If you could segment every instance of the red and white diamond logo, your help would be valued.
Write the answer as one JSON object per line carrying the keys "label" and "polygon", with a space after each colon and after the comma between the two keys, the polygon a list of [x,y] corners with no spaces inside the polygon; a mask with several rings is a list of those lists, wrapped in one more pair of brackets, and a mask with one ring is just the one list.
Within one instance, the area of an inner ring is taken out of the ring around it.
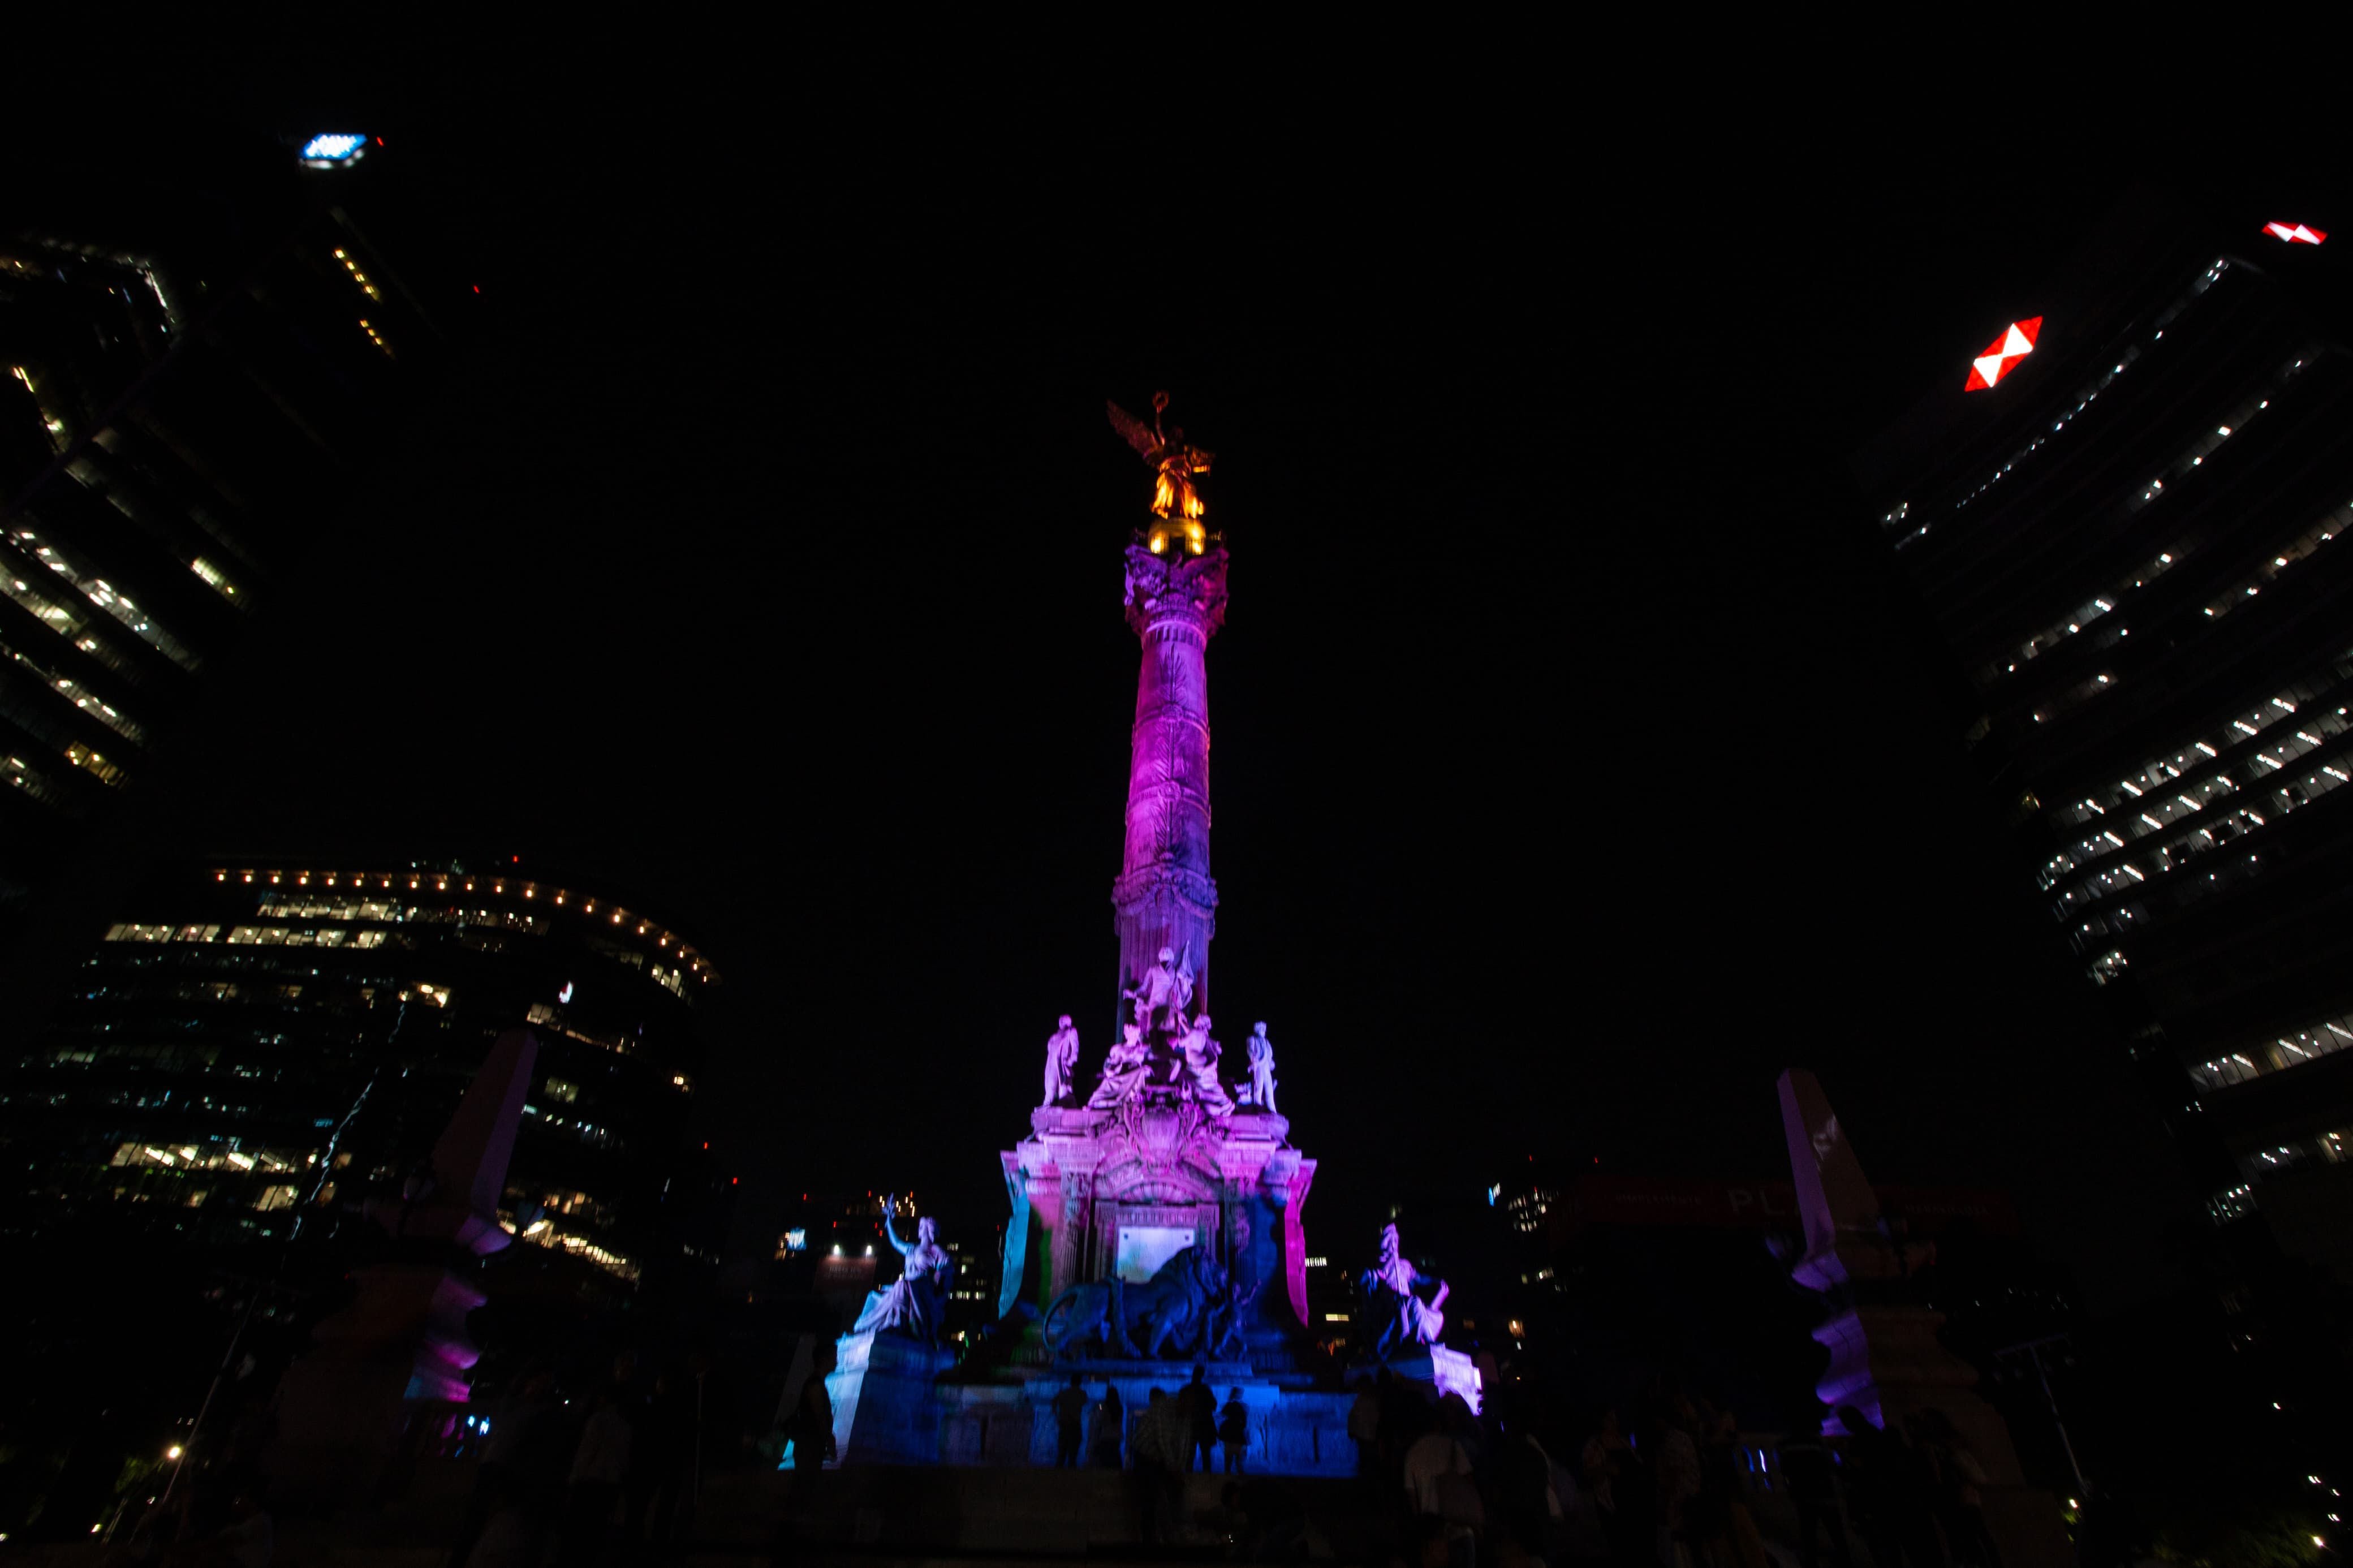
{"label": "red and white diamond logo", "polygon": [[2326,231],[2319,231],[2301,223],[2292,225],[2274,222],[2264,225],[2264,232],[2284,242],[2319,246],[2327,237]]}
{"label": "red and white diamond logo", "polygon": [[2026,321],[2010,323],[2003,335],[1991,343],[1972,363],[1972,371],[1963,388],[1969,391],[1987,389],[1996,384],[2024,357],[2032,352],[2043,318],[2039,316]]}

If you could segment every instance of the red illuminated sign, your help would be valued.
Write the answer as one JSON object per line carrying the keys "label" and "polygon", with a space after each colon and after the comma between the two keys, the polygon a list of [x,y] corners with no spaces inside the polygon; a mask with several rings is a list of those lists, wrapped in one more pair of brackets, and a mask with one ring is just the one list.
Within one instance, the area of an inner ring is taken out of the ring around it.
{"label": "red illuminated sign", "polygon": [[2319,231],[2301,223],[2292,225],[2274,222],[2264,225],[2264,232],[2284,242],[2319,246],[2327,237],[2326,231]]}
{"label": "red illuminated sign", "polygon": [[1972,363],[1972,371],[1965,385],[1965,391],[1989,389],[1998,383],[2024,357],[2032,352],[2043,318],[2039,316],[2009,325],[2003,335],[1989,345]]}

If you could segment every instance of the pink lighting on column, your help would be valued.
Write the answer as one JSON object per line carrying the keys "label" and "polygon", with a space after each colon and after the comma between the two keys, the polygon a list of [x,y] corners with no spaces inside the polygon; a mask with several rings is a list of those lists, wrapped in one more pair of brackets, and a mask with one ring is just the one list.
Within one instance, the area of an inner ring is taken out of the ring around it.
{"label": "pink lighting on column", "polygon": [[1198,556],[1157,556],[1139,543],[1127,549],[1126,616],[1142,646],[1122,868],[1113,889],[1124,985],[1145,974],[1164,946],[1187,959],[1196,976],[1195,1007],[1208,1007],[1208,960],[1218,893],[1210,873],[1209,743],[1206,662],[1207,643],[1223,624],[1228,556],[1221,547]]}

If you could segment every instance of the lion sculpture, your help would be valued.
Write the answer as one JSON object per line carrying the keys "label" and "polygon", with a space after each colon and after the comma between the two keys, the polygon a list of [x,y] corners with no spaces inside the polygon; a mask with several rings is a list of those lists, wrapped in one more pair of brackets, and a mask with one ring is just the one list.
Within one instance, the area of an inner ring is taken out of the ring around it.
{"label": "lion sculpture", "polygon": [[1211,1307],[1226,1291],[1225,1271],[1199,1247],[1187,1247],[1168,1258],[1146,1283],[1129,1285],[1116,1278],[1081,1284],[1065,1291],[1048,1308],[1040,1327],[1046,1347],[1057,1356],[1070,1354],[1092,1341],[1113,1354],[1157,1359],[1172,1349],[1186,1354],[1208,1326]]}

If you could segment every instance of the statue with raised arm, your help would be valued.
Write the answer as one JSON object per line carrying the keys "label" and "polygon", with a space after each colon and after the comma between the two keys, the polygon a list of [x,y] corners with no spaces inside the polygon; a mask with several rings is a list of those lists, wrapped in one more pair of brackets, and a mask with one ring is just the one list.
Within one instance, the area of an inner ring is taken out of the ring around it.
{"label": "statue with raised arm", "polygon": [[897,1236],[892,1214],[894,1199],[887,1195],[884,1202],[886,1240],[902,1258],[902,1277],[887,1290],[871,1292],[851,1332],[888,1331],[935,1345],[940,1336],[954,1265],[953,1258],[937,1242],[934,1220],[926,1215],[917,1222],[917,1239],[912,1244]]}
{"label": "statue with raised arm", "polygon": [[1181,958],[1176,949],[1162,947],[1155,962],[1132,989],[1123,993],[1133,1001],[1134,1023],[1146,1033],[1156,1027],[1173,1035],[1183,1029],[1185,1011],[1191,1000],[1195,977],[1189,962],[1189,943]]}
{"label": "statue with raised arm", "polygon": [[1276,1095],[1275,1056],[1266,1031],[1268,1025],[1261,1021],[1256,1023],[1247,1044],[1250,1078],[1238,1095],[1241,1102],[1250,1104],[1269,1114],[1276,1114]]}
{"label": "statue with raised arm", "polygon": [[1186,1093],[1213,1117],[1231,1114],[1235,1104],[1219,1081],[1217,1070],[1222,1049],[1210,1035],[1211,1020],[1206,1013],[1195,1018],[1175,1043],[1179,1053],[1179,1074],[1187,1081]]}
{"label": "statue with raised arm", "polygon": [[[1402,1252],[1397,1227],[1392,1222],[1382,1228],[1377,1267],[1360,1277],[1359,1287],[1366,1299],[1365,1322],[1381,1325],[1370,1351],[1375,1361],[1385,1361],[1400,1346],[1437,1343],[1445,1327],[1442,1307],[1450,1289],[1445,1282],[1421,1274]],[[1426,1301],[1421,1294],[1426,1289],[1431,1292]]]}
{"label": "statue with raised arm", "polygon": [[1140,1026],[1132,1022],[1123,1026],[1123,1038],[1107,1055],[1099,1083],[1088,1103],[1092,1109],[1109,1109],[1131,1098],[1150,1072],[1150,1057]]}
{"label": "statue with raised arm", "polygon": [[1044,1096],[1040,1105],[1051,1109],[1073,1092],[1073,1082],[1080,1053],[1079,1038],[1070,1016],[1060,1016],[1057,1031],[1049,1039],[1044,1070]]}

